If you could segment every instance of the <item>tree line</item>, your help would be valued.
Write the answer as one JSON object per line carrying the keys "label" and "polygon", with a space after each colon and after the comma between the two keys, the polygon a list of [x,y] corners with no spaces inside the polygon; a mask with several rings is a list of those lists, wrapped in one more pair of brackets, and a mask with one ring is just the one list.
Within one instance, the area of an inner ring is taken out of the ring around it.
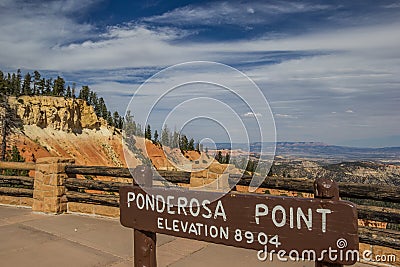
{"label": "tree line", "polygon": [[143,128],[140,124],[135,122],[133,114],[132,116],[129,110],[125,117],[125,129],[126,135],[129,139],[129,136],[136,136],[143,137],[151,141],[157,145],[164,146],[172,148],[178,148],[182,151],[197,151],[199,152],[203,150],[203,146],[198,142],[196,144],[193,138],[189,138],[185,135],[180,133],[176,130],[172,131],[165,125],[161,132],[161,136],[157,129],[153,132],[150,123],[145,127],[143,133]]}
{"label": "tree line", "polygon": [[85,100],[89,105],[93,106],[96,115],[106,120],[108,124],[122,130],[124,118],[116,111],[112,113],[107,108],[105,101],[103,97],[98,97],[97,93],[91,90],[88,85],[83,85],[77,93],[76,84],[68,85],[63,77],[57,75],[56,79],[43,77],[36,69],[32,74],[28,72],[23,76],[19,68],[16,73],[4,73],[0,69],[0,91],[2,95],[19,97],[24,95],[31,96],[54,96],[70,98],[76,98]]}

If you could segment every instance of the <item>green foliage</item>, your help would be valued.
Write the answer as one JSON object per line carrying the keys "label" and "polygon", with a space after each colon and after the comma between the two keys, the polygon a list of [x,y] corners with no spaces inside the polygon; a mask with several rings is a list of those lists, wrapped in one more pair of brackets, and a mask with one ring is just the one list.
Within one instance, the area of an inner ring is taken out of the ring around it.
{"label": "green foliage", "polygon": [[22,87],[23,93],[25,95],[30,95],[32,94],[31,85],[31,76],[29,72],[25,75]]}
{"label": "green foliage", "polygon": [[170,132],[167,126],[165,125],[162,131],[161,136],[161,144],[164,146],[170,146]]}
{"label": "green foliage", "polygon": [[[6,74],[0,71],[0,93],[9,96],[34,95],[57,96],[62,96],[70,98],[75,98],[76,84],[68,85],[66,88],[66,83],[63,77],[59,76],[54,80],[50,78],[47,79],[41,76],[40,72],[36,70],[34,71],[32,76],[29,72],[25,74],[23,81],[21,72],[18,68],[17,73],[8,73]],[[123,119],[116,111],[112,116],[110,111],[107,108],[104,100],[102,97],[98,98],[97,94],[90,89],[87,85],[84,85],[80,91],[78,98],[85,100],[90,105],[92,105],[97,116],[104,119],[112,126],[122,129]]]}
{"label": "green foliage", "polygon": [[179,147],[181,151],[186,151],[190,150],[188,148],[189,142],[186,136],[187,135],[181,135],[179,139]]}
{"label": "green foliage", "polygon": [[154,133],[154,137],[153,141],[154,143],[158,143],[159,140],[158,139],[159,137],[158,132],[156,129]]}
{"label": "green foliage", "polygon": [[88,86],[82,86],[82,89],[80,90],[78,98],[81,99],[82,99],[89,103],[89,98],[90,90]]}
{"label": "green foliage", "polygon": [[[14,145],[11,150],[12,151],[7,151],[6,161],[11,162],[24,162],[25,160],[21,155],[17,147]],[[15,176],[26,176],[28,175],[28,171],[24,170],[19,170],[7,169],[1,171],[2,175]]]}
{"label": "green foliage", "polygon": [[145,134],[144,135],[146,139],[151,140],[152,140],[151,126],[149,125],[148,124],[145,130]]}
{"label": "green foliage", "polygon": [[68,85],[66,92],[66,96],[67,98],[71,98],[72,96],[72,92],[70,86]]}
{"label": "green foliage", "polygon": [[221,150],[220,152],[219,150],[215,157],[215,161],[216,159],[219,163],[223,163],[223,158]]}
{"label": "green foliage", "polygon": [[192,138],[191,138],[188,143],[188,145],[187,150],[194,151],[195,149],[194,143],[194,139]]}
{"label": "green foliage", "polygon": [[64,96],[65,94],[65,81],[62,77],[58,76],[57,77],[57,78],[54,82],[53,87],[53,91],[52,95],[57,96]]}

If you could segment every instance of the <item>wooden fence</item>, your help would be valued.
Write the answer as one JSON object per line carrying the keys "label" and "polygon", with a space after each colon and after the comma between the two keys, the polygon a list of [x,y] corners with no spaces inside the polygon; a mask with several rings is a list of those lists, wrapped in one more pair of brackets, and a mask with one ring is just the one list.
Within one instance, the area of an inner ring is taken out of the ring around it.
{"label": "wooden fence", "polygon": [[[66,189],[65,194],[68,202],[87,203],[115,207],[119,207],[119,199],[118,192],[120,187],[132,183],[125,183],[109,181],[103,181],[85,178],[83,179],[76,178],[76,174],[84,177],[95,176],[104,176],[120,178],[132,178],[130,171],[126,168],[97,166],[86,166],[68,165],[64,167],[67,176],[64,180],[64,185]],[[340,196],[352,199],[360,199],[369,201],[382,201],[389,206],[399,206],[400,200],[400,187],[367,184],[345,183],[339,182]],[[359,241],[363,243],[382,246],[398,250],[400,250],[400,231],[388,229],[384,229],[368,227],[359,227]],[[34,177],[10,176],[0,175],[0,196],[25,197],[33,198],[34,193]],[[400,208],[365,205],[357,205],[359,219],[390,223],[394,225],[400,225]],[[267,177],[262,184],[261,187],[269,189],[277,189],[300,192],[313,193],[313,180],[296,178]],[[157,181],[161,181],[161,176],[170,183],[175,184],[186,184],[190,183],[190,173],[167,171],[159,171],[159,176],[154,176],[153,180]],[[35,170],[35,163],[20,163],[0,162],[0,169]],[[230,175],[229,180],[231,183],[235,182],[239,185],[249,186],[251,178],[247,176]],[[87,193],[86,190],[96,190],[100,193]]]}

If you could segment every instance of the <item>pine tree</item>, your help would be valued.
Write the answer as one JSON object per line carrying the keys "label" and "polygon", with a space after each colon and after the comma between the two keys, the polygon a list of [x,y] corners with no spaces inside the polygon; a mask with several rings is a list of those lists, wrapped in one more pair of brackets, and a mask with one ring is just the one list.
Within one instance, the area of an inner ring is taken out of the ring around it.
{"label": "pine tree", "polygon": [[152,140],[151,126],[149,125],[147,125],[147,128],[145,130],[145,138],[149,140]]}
{"label": "pine tree", "polygon": [[65,94],[65,81],[62,77],[58,76],[54,82],[53,87],[53,95],[56,96],[64,96]]}
{"label": "pine tree", "polygon": [[10,157],[8,161],[15,162],[24,162],[25,160],[21,155],[18,149],[14,144],[11,150],[11,154]]}
{"label": "pine tree", "polygon": [[[89,100],[89,96],[90,90],[88,86],[82,86],[82,89],[80,90],[78,98],[85,100],[87,103]],[[105,117],[106,116],[102,117],[105,118]],[[104,100],[103,101],[104,103]]]}
{"label": "pine tree", "polygon": [[123,128],[120,125],[120,116],[118,112],[116,110],[113,114],[113,123],[116,128]]}
{"label": "pine tree", "polygon": [[11,88],[12,94],[13,96],[17,96],[21,95],[21,93],[20,88],[19,90],[20,84],[18,87],[18,81],[17,77],[15,73],[13,73],[10,79]]}
{"label": "pine tree", "polygon": [[48,96],[53,94],[52,93],[53,82],[51,78],[50,79],[46,79],[45,84],[44,91],[44,95]]}
{"label": "pine tree", "polygon": [[34,72],[33,89],[33,95],[38,95],[40,91],[40,88],[39,88],[41,81],[41,76],[39,72],[35,70]]}
{"label": "pine tree", "polygon": [[162,131],[161,136],[161,145],[166,146],[170,146],[170,133],[168,128],[167,125],[165,125]]}
{"label": "pine tree", "polygon": [[30,95],[32,94],[31,85],[31,78],[32,78],[29,72],[25,75],[23,85],[22,87],[23,95]]}
{"label": "pine tree", "polygon": [[20,68],[19,70],[18,68],[15,82],[15,89],[14,87],[17,96],[21,95],[23,93],[21,89],[22,80],[22,76]]}
{"label": "pine tree", "polygon": [[187,151],[188,149],[188,143],[189,143],[187,138],[186,135],[181,135],[180,139],[179,146],[182,152],[183,151]]}
{"label": "pine tree", "polygon": [[192,151],[196,150],[195,149],[194,143],[194,139],[192,138],[191,138],[188,143],[188,145],[187,150]]}
{"label": "pine tree", "polygon": [[230,162],[230,154],[228,153],[226,153],[224,161],[225,164],[229,164]]}
{"label": "pine tree", "polygon": [[143,128],[141,124],[139,123],[137,123],[136,126],[136,136],[143,137],[146,135],[143,133]]}
{"label": "pine tree", "polygon": [[124,140],[126,143],[129,149],[134,150],[135,148],[135,142],[136,144],[135,136],[137,132],[136,125],[134,118],[131,114],[129,110],[128,110],[126,115],[125,116],[125,121],[124,136]]}
{"label": "pine tree", "polygon": [[68,86],[66,92],[66,97],[71,98],[72,96],[72,94],[70,86]]}
{"label": "pine tree", "polygon": [[73,97],[75,100],[76,96],[76,83],[73,83],[72,86],[72,93],[71,91],[72,95],[72,99]]}
{"label": "pine tree", "polygon": [[40,95],[44,95],[46,81],[45,78],[42,78],[37,84],[37,93]]}
{"label": "pine tree", "polygon": [[98,108],[100,115],[103,119],[107,120],[108,112],[104,99],[101,96],[98,100]]}
{"label": "pine tree", "polygon": [[14,132],[16,128],[20,128],[22,126],[15,109],[11,108],[8,102],[8,96],[1,92],[0,95],[0,106],[3,111],[2,117],[1,120],[1,156],[0,154],[1,159],[0,160],[4,161],[6,158],[7,140],[10,134]]}
{"label": "pine tree", "polygon": [[113,121],[113,120],[110,110],[109,112],[108,110],[107,115],[105,119],[107,120],[108,125],[113,126],[114,126]]}
{"label": "pine tree", "polygon": [[98,101],[97,95],[98,94],[92,91],[89,92],[88,103],[89,105],[96,106]]}
{"label": "pine tree", "polygon": [[171,147],[174,148],[178,148],[180,145],[180,138],[179,134],[175,129],[173,134]]}
{"label": "pine tree", "polygon": [[215,158],[219,163],[223,163],[223,161],[222,152],[220,151],[218,151],[217,156],[216,154]]}
{"label": "pine tree", "polygon": [[154,143],[158,143],[158,141],[159,135],[157,130],[155,130],[154,133],[154,137],[153,141]]}

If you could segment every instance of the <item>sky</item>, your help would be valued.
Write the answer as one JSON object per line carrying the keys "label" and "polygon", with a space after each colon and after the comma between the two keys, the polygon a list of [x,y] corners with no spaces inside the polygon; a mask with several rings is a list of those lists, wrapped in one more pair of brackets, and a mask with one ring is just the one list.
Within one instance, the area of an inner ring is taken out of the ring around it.
{"label": "sky", "polygon": [[[105,99],[109,108],[123,114],[129,106],[137,120],[146,122],[147,117],[152,117],[151,122],[161,127],[173,110],[178,114],[189,114],[203,118],[185,125],[188,134],[198,139],[210,137],[217,142],[225,142],[227,135],[214,129],[218,123],[207,124],[206,115],[212,111],[229,133],[241,128],[232,122],[236,120],[243,122],[251,140],[257,141],[261,135],[272,136],[276,132],[269,127],[276,126],[277,141],[314,141],[340,145],[371,147],[400,146],[400,1],[186,1],[50,0],[46,1],[0,0],[0,70],[13,72],[20,67],[24,72],[38,70],[46,76],[63,75],[68,84],[87,85]],[[166,85],[179,88],[171,91],[154,106],[147,99],[159,99]],[[192,84],[181,86],[188,77],[193,81],[202,81],[197,87]],[[152,106],[151,115],[140,113]],[[147,83],[155,86],[140,86],[152,77]],[[194,61],[203,61],[198,63],[181,64]],[[178,64],[178,72],[173,66]],[[156,75],[160,70],[164,75]]]}

